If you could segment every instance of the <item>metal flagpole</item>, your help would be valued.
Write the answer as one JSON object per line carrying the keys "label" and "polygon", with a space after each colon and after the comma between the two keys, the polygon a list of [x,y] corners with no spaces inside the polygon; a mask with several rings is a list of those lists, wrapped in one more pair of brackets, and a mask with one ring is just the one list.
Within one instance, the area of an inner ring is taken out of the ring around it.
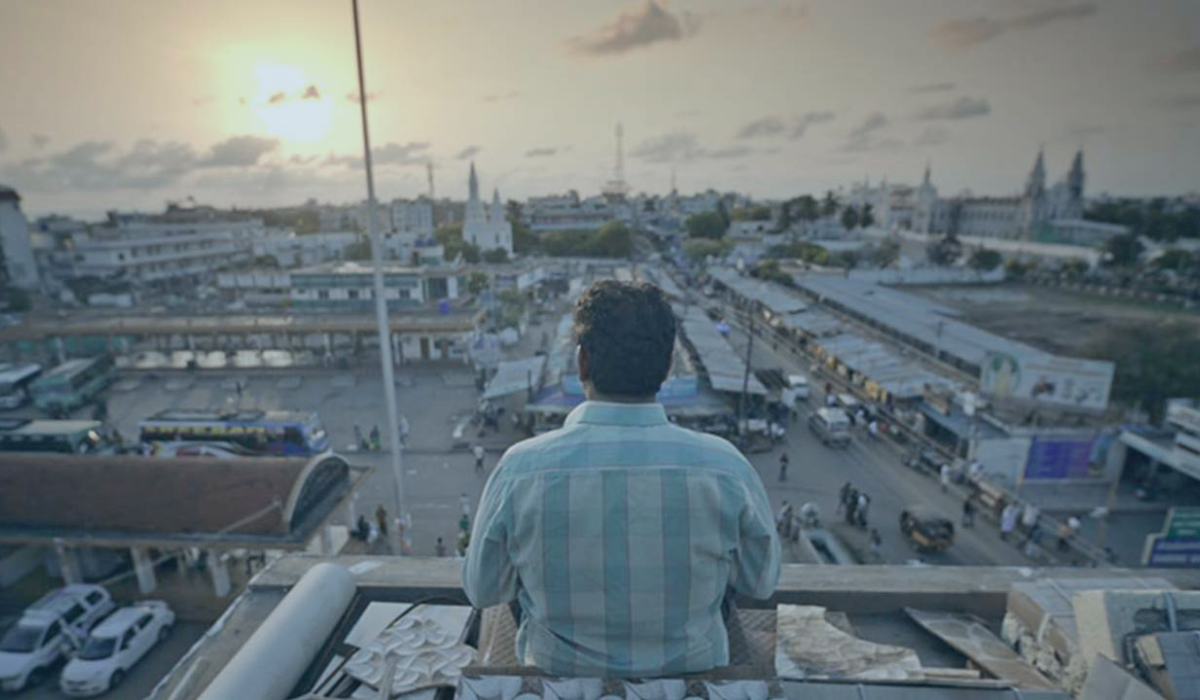
{"label": "metal flagpole", "polygon": [[361,33],[357,0],[352,0],[358,80],[358,87],[363,139],[364,162],[368,195],[368,227],[373,267],[375,311],[378,330],[385,399],[388,422],[387,431],[392,459],[395,486],[397,527],[395,527],[397,542],[396,553],[402,553],[406,544],[411,545],[411,532],[408,533],[404,493],[401,447],[398,422],[399,418],[394,377],[392,342],[388,319],[382,265],[382,248],[377,220],[377,209],[370,144]]}

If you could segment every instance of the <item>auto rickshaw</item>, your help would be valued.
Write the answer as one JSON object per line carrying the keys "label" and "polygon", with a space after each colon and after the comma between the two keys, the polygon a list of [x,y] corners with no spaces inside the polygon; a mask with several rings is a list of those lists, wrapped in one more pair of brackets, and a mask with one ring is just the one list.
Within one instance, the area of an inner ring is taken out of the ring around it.
{"label": "auto rickshaw", "polygon": [[948,549],[954,541],[955,527],[951,520],[924,506],[909,506],[902,511],[899,522],[901,532],[912,544],[915,549],[922,553],[940,553]]}

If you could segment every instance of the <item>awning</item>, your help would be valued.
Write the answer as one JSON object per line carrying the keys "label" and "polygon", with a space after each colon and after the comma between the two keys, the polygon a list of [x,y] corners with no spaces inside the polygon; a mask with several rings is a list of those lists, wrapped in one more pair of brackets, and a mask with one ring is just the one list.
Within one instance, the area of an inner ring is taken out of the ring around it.
{"label": "awning", "polygon": [[528,390],[537,388],[546,362],[546,356],[535,356],[530,358],[499,363],[496,373],[489,382],[483,394],[484,399],[494,399]]}

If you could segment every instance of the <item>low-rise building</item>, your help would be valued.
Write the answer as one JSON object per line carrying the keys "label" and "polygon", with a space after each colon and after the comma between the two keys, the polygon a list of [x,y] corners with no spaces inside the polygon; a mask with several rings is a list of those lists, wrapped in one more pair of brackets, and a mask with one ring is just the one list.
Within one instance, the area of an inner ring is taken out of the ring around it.
{"label": "low-rise building", "polygon": [[13,189],[0,184],[0,251],[3,261],[4,284],[27,290],[37,290],[41,284],[37,265],[35,261],[28,223],[20,207],[20,195]]}
{"label": "low-rise building", "polygon": [[603,197],[581,198],[574,190],[564,195],[557,195],[530,198],[524,207],[523,216],[530,228],[535,231],[573,231],[596,230],[608,222],[614,220],[615,216],[612,205]]}

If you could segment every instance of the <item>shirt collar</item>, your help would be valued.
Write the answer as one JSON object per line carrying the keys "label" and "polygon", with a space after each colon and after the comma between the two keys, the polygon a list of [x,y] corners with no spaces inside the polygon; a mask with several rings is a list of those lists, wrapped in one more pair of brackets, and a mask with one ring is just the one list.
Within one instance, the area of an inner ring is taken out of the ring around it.
{"label": "shirt collar", "polygon": [[572,410],[565,420],[564,425],[572,425],[581,423],[628,426],[651,426],[669,423],[664,407],[658,403],[645,403],[633,404],[593,401],[585,401]]}

